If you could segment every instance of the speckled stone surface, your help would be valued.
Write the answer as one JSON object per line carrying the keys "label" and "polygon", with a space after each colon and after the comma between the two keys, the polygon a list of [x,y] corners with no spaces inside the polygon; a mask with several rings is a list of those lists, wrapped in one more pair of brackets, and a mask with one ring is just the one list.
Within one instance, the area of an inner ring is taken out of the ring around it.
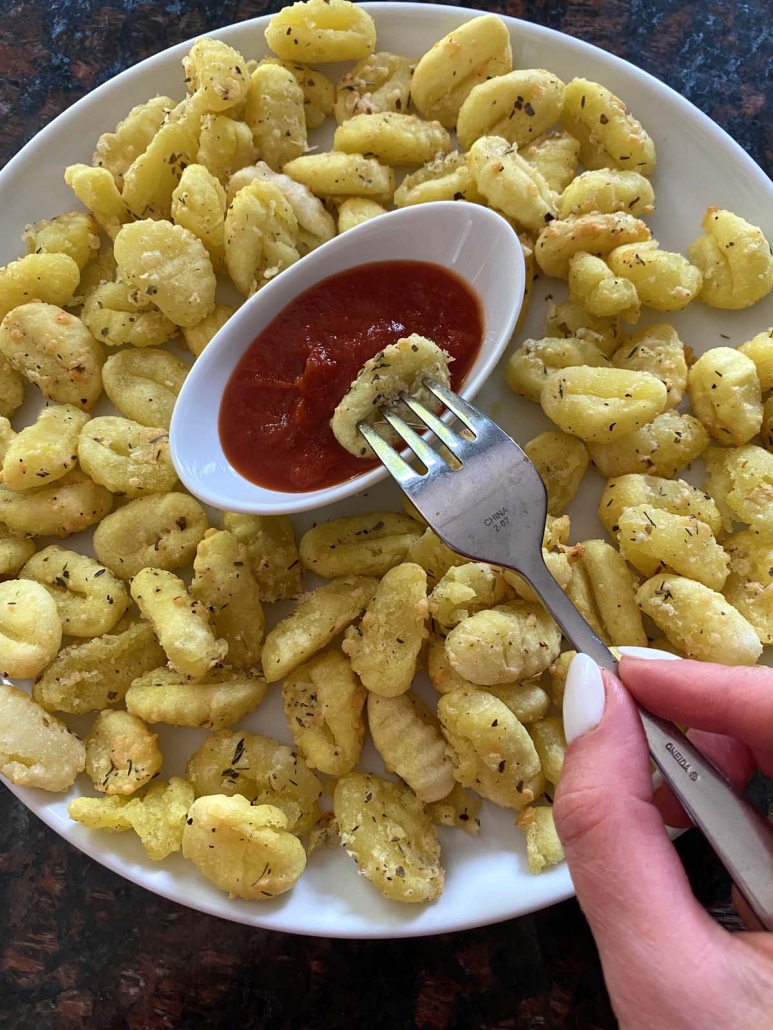
{"label": "speckled stone surface", "polygon": [[[406,942],[349,942],[298,938],[230,924],[168,903],[117,877],[64,843],[0,786],[0,1026],[7,1030],[69,1030],[79,1028],[253,1027],[262,1030],[341,1030],[367,1026],[373,1030],[518,1030],[522,1028],[611,1028],[615,1026],[592,939],[575,902],[568,902],[541,913],[476,931]],[[768,0],[513,0],[467,6],[509,14],[568,32],[630,60],[675,87],[730,132],[770,175],[773,165],[773,31]],[[0,165],[10,158],[37,130],[89,90],[145,56],[215,27],[272,11],[283,5],[252,0],[52,0],[45,2],[0,0]],[[693,832],[678,843],[698,898],[731,927],[728,880],[704,842]]]}

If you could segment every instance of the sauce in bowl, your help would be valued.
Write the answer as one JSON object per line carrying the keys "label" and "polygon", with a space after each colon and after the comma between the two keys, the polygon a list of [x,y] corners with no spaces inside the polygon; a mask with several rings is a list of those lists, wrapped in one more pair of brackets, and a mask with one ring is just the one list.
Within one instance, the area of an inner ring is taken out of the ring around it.
{"label": "sauce in bowl", "polygon": [[359,459],[340,448],[329,425],[334,409],[365,362],[389,344],[413,332],[429,338],[453,357],[450,367],[452,389],[458,391],[479,353],[485,330],[480,302],[465,282],[443,267],[423,262],[391,261],[371,263],[342,272],[319,282],[290,302],[255,338],[237,364],[223,393],[218,422],[221,445],[228,461],[245,479],[271,490],[297,492],[320,489],[344,482],[374,467],[378,463]]}

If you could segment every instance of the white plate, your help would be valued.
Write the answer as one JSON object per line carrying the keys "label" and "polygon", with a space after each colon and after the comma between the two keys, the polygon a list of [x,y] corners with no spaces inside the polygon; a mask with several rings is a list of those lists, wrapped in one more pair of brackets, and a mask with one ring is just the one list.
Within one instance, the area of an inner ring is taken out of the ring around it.
{"label": "white plate", "polygon": [[[403,906],[386,901],[358,875],[352,862],[342,851],[315,853],[300,883],[286,896],[265,904],[229,900],[179,856],[158,866],[147,859],[137,838],[90,831],[66,817],[68,797],[11,787],[21,800],[64,838],[117,873],[181,904],[248,924],[304,934],[372,938],[434,934],[482,925],[538,910],[573,894],[568,870],[561,866],[534,878],[528,873],[523,842],[509,812],[486,805],[479,838],[473,839],[457,831],[441,830],[448,881],[441,899],[427,906]],[[505,18],[511,30],[515,67],[545,67],[567,79],[579,75],[597,79],[625,99],[653,136],[658,150],[658,168],[654,181],[658,209],[650,224],[664,248],[682,250],[700,233],[701,216],[708,205],[728,207],[760,226],[773,239],[773,187],[765,175],[723,131],[668,87],[619,59],[589,45],[544,28]],[[97,134],[111,129],[130,107],[157,93],[183,96],[180,62],[189,44],[181,44],[138,65],[93,92],[48,126],[0,174],[0,264],[19,256],[18,235],[26,223],[72,208],[73,200],[61,177],[66,164],[89,160]],[[419,56],[437,40],[475,13],[457,8],[414,4],[366,3],[377,21],[379,49]],[[737,345],[773,323],[773,296],[747,312],[723,313],[695,304],[672,320],[684,340],[698,352],[726,343]],[[539,409],[512,396],[499,370],[478,396],[478,402],[522,443],[548,426]],[[300,530],[322,518],[380,508],[399,509],[399,496],[389,483],[380,485],[363,496],[297,519]],[[166,758],[163,774],[183,774],[185,759],[205,736],[201,731],[161,728],[160,739]],[[591,473],[572,509],[574,539],[601,534],[594,507],[603,483]],[[215,32],[250,58],[264,54],[263,31],[269,19],[261,18]],[[269,698],[244,726],[290,742],[275,687]],[[547,294],[564,299],[564,284],[540,281],[521,338],[540,334]],[[34,415],[32,396],[17,421]],[[70,719],[74,729],[84,731],[88,718]],[[378,770],[380,764],[370,750],[365,763]],[[74,795],[87,787],[82,776]]]}

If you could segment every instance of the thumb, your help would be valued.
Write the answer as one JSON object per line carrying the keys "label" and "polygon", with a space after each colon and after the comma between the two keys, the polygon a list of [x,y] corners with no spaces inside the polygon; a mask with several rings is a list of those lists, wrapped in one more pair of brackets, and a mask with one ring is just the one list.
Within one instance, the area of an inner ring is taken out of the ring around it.
{"label": "thumb", "polygon": [[[585,654],[573,658],[567,678],[564,705],[565,732],[569,744],[553,811],[579,901],[599,947],[612,997],[630,992],[631,970],[636,970],[637,1005],[642,999],[642,992],[653,992],[652,1003],[662,1007],[663,985],[670,984],[684,999],[684,984],[695,979],[697,962],[707,965],[706,947],[695,947],[699,941],[707,945],[724,937],[694,898],[685,873],[669,839],[661,816],[652,803],[652,783],[647,743],[635,705],[616,677],[604,672]],[[686,949],[685,940],[694,942]]]}

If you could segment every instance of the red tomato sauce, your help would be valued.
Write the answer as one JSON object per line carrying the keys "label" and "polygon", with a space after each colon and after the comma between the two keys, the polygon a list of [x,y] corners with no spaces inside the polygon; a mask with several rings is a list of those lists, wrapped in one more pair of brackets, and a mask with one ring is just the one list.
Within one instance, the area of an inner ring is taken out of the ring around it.
{"label": "red tomato sauce", "polygon": [[413,332],[427,337],[452,355],[451,388],[458,390],[473,365],[483,340],[484,324],[480,301],[463,281],[442,267],[422,262],[392,261],[367,264],[329,277],[295,298],[252,342],[237,365],[225,389],[219,415],[219,432],[225,455],[233,467],[248,480],[271,490],[294,492],[322,489],[345,481],[374,467],[377,463],[356,458],[338,444],[329,425],[333,412],[364,363],[386,346]]}

